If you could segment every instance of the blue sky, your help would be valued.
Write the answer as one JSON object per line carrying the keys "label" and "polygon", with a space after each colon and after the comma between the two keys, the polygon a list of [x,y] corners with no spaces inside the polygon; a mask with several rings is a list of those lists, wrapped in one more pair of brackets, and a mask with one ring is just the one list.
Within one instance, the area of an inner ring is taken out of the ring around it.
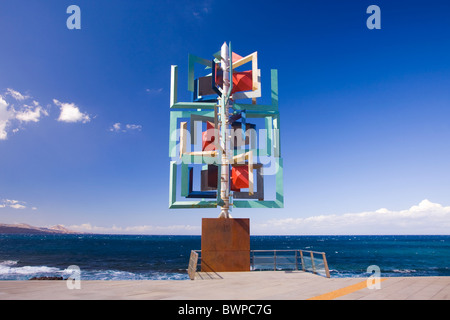
{"label": "blue sky", "polygon": [[[244,56],[257,50],[263,84],[261,104],[267,99],[270,69],[278,69],[285,198],[285,209],[233,209],[232,217],[250,217],[252,234],[449,234],[450,224],[450,26],[448,1],[280,1],[128,1],[4,0],[0,7],[0,223],[27,223],[39,226],[63,225],[81,231],[159,234],[200,234],[201,217],[218,217],[219,209],[168,210],[169,159],[168,153],[170,65],[179,65],[179,100],[187,101],[187,57],[189,53],[209,59],[225,41],[231,41],[234,51]],[[366,8],[373,3],[381,8],[381,30],[368,30]],[[81,30],[68,30],[66,8],[73,4],[81,7]]]}

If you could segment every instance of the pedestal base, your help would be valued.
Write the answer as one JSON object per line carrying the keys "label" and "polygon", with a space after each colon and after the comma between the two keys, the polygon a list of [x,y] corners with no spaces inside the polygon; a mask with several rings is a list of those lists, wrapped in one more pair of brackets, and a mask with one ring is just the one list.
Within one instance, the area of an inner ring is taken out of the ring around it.
{"label": "pedestal base", "polygon": [[248,271],[250,271],[250,240],[249,219],[202,218],[202,224],[201,253],[201,271],[206,272]]}

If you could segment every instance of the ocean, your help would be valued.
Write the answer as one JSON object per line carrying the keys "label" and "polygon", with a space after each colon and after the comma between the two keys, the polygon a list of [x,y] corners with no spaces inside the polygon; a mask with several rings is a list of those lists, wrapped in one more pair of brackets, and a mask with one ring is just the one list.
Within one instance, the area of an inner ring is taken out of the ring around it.
{"label": "ocean", "polygon": [[[0,280],[27,280],[33,277],[54,276],[67,278],[73,271],[67,267],[75,265],[80,268],[81,280],[184,280],[189,279],[186,271],[191,249],[201,249],[201,236],[162,236],[140,235],[82,235],[62,234],[34,235],[0,234]],[[450,276],[450,236],[405,236],[251,236],[251,250],[274,250],[301,249],[325,252],[330,270],[331,277],[368,277],[367,267],[371,265],[379,266],[382,277],[405,276]]]}

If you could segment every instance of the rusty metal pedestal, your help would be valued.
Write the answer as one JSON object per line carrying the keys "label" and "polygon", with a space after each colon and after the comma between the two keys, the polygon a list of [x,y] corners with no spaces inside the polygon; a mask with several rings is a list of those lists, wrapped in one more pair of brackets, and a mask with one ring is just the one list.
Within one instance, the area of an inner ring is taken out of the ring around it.
{"label": "rusty metal pedestal", "polygon": [[240,271],[250,271],[250,224],[249,219],[219,218],[202,218],[202,225],[201,252],[201,272],[217,272]]}

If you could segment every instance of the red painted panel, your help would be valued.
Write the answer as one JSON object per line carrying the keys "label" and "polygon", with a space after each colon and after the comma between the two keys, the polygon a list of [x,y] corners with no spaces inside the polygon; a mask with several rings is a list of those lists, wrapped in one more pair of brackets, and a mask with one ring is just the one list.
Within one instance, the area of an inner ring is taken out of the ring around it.
{"label": "red painted panel", "polygon": [[202,132],[202,151],[211,151],[216,150],[214,143],[215,139],[214,132],[214,123],[207,121],[207,130],[204,132]]}
{"label": "red painted panel", "polygon": [[249,188],[249,179],[248,166],[232,166],[232,170],[231,187],[232,191],[234,189]]}
{"label": "red painted panel", "polygon": [[232,76],[233,80],[233,84],[232,93],[236,92],[245,91],[251,91],[252,89],[252,72],[250,69],[249,71],[233,72]]}

